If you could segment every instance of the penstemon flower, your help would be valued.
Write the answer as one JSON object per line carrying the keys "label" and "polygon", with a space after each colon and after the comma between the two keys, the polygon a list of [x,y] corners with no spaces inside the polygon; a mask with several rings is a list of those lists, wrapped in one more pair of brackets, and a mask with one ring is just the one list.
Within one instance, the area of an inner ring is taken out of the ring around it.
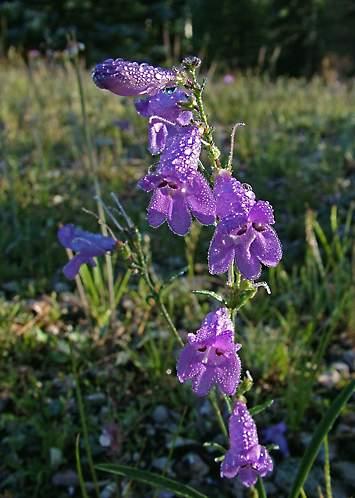
{"label": "penstemon flower", "polygon": [[255,195],[250,186],[239,182],[236,178],[232,177],[230,172],[226,170],[220,170],[216,176],[214,182],[214,189],[213,189],[216,200],[216,215],[221,219],[233,214],[246,212],[252,207],[255,202]]}
{"label": "penstemon flower", "polygon": [[237,401],[229,420],[229,426],[230,448],[227,452],[221,466],[221,477],[232,478],[238,476],[244,486],[250,487],[255,484],[258,477],[263,477],[273,471],[273,462],[266,448],[259,444],[257,431],[255,423],[247,408],[245,402]]}
{"label": "penstemon flower", "polygon": [[117,241],[111,237],[101,235],[82,230],[82,229],[72,224],[66,224],[58,230],[58,240],[62,246],[75,252],[75,256],[64,266],[63,271],[64,275],[69,279],[74,279],[80,270],[81,265],[88,264],[93,267],[96,265],[94,257],[101,256],[108,252],[113,250],[117,246]]}
{"label": "penstemon flower", "polygon": [[152,66],[146,63],[140,63],[119,59],[108,59],[99,64],[97,64],[92,73],[92,77],[95,83],[99,88],[108,90],[120,96],[129,96],[154,95],[166,86],[174,86],[177,78],[177,71],[174,69],[168,69]]}
{"label": "penstemon flower", "polygon": [[[277,235],[271,225],[275,223],[272,206],[267,201],[255,201],[250,194],[250,190],[245,194],[234,191],[225,202],[223,195],[217,198],[217,211],[230,215],[222,219],[218,225],[210,245],[208,257],[210,274],[226,273],[234,261],[242,276],[250,280],[260,277],[262,264],[272,267],[277,265],[282,257],[282,248]],[[232,208],[234,214],[229,214]]]}
{"label": "penstemon flower", "polygon": [[148,139],[149,149],[152,155],[160,154],[164,149],[166,145],[168,135],[171,137],[180,129],[179,126],[186,126],[190,124],[193,116],[191,111],[185,110],[180,107],[179,102],[183,103],[188,101],[188,96],[184,91],[176,90],[167,90],[161,91],[154,96],[145,99],[141,99],[135,102],[135,106],[137,111],[141,116],[149,118]]}
{"label": "penstemon flower", "polygon": [[153,192],[151,200],[147,209],[149,223],[152,227],[157,228],[166,221],[173,232],[178,235],[183,236],[187,234],[190,229],[192,218],[192,214],[201,224],[208,225],[213,224],[215,220],[215,201],[211,190],[208,183],[200,172],[192,169],[184,175],[174,170],[174,168],[162,167],[156,173],[148,174],[138,182],[138,186],[147,192]]}
{"label": "penstemon flower", "polygon": [[221,308],[216,311],[209,313],[205,318],[200,329],[196,333],[188,335],[188,343],[180,353],[177,364],[177,372],[180,382],[184,382],[192,380],[192,389],[199,396],[206,396],[215,383],[221,391],[227,395],[234,395],[240,380],[241,364],[237,352],[242,345],[234,343],[234,327],[226,308]]}

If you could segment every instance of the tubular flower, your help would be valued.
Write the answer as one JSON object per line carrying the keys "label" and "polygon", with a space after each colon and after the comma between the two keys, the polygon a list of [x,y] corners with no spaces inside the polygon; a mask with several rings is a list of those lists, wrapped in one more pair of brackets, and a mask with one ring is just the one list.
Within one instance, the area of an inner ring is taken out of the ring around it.
{"label": "tubular flower", "polygon": [[146,63],[140,63],[119,59],[108,59],[99,64],[97,64],[92,73],[92,77],[94,82],[99,88],[108,90],[115,94],[122,96],[154,95],[166,86],[174,86],[176,82],[177,72],[175,69],[168,69],[152,66]]}
{"label": "tubular flower", "polygon": [[192,380],[192,389],[199,396],[206,396],[215,383],[221,391],[227,395],[234,395],[240,380],[241,364],[237,352],[242,345],[234,343],[234,328],[226,308],[221,308],[216,311],[209,313],[205,318],[200,329],[196,333],[188,335],[188,344],[184,347],[180,353],[177,364],[177,374],[181,383]]}
{"label": "tubular flower", "polygon": [[202,224],[206,225],[213,224],[215,220],[215,202],[212,191],[204,177],[197,171],[193,169],[184,175],[178,173],[172,168],[162,168],[153,174],[148,174],[139,181],[138,186],[147,192],[153,191],[152,197],[147,210],[148,214],[148,221],[151,226],[157,228],[167,220],[170,229],[176,234],[182,236],[186,235],[190,228],[192,220],[192,215]]}
{"label": "tubular flower", "polygon": [[93,267],[96,265],[94,258],[105,254],[106,252],[111,251],[115,248],[117,241],[110,237],[85,231],[72,224],[66,224],[58,230],[58,240],[62,246],[75,252],[75,256],[63,267],[63,272],[67,279],[74,279],[80,270],[81,265],[88,264]]}
{"label": "tubular flower", "polygon": [[210,273],[215,274],[227,272],[234,259],[234,261],[240,272],[246,279],[253,280],[259,277],[261,273],[261,265],[273,267],[279,263],[282,257],[282,249],[278,236],[271,226],[274,222],[273,210],[270,204],[265,201],[257,201],[252,206],[247,208],[244,212],[231,215],[221,220],[216,229],[210,245],[208,257]]}
{"label": "tubular flower", "polygon": [[155,95],[146,99],[139,99],[135,104],[137,112],[142,116],[149,118],[149,127],[148,131],[149,145],[149,150],[153,155],[161,153],[165,147],[168,136],[175,134],[176,125],[183,126],[187,126],[191,121],[193,116],[191,111],[185,110],[180,107],[179,102],[188,102],[188,95],[184,92],[180,90],[170,89],[161,91]]}
{"label": "tubular flower", "polygon": [[229,426],[230,448],[227,452],[221,466],[221,477],[232,478],[238,476],[244,486],[250,487],[255,484],[259,476],[263,477],[273,471],[273,462],[266,448],[259,444],[257,431],[255,423],[247,408],[245,402],[237,401],[229,420]]}
{"label": "tubular flower", "polygon": [[255,201],[255,195],[250,186],[246,184],[243,184],[233,177],[231,175],[227,170],[221,170],[217,175],[214,182],[214,193],[216,200],[216,215],[220,218],[224,218],[230,215],[244,212],[251,208]]}

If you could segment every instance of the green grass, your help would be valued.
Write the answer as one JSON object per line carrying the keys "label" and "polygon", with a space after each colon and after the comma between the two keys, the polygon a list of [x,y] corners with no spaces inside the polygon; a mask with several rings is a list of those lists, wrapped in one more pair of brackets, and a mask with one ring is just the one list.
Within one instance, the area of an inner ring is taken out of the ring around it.
{"label": "green grass", "polygon": [[[97,230],[96,218],[82,211],[82,207],[95,211],[93,180],[90,175],[75,74],[69,63],[59,66],[37,62],[30,72],[19,59],[0,64],[2,88],[0,123],[0,251],[3,257],[0,266],[0,402],[0,437],[0,492],[19,497],[53,496],[52,476],[59,471],[75,468],[75,439],[79,428],[68,342],[74,342],[85,397],[96,392],[105,394],[101,407],[86,402],[94,461],[113,460],[132,465],[138,455],[145,470],[151,470],[150,461],[155,457],[172,456],[165,446],[166,428],[149,437],[152,411],[160,403],[172,410],[177,425],[186,405],[187,409],[180,435],[201,446],[201,438],[218,439],[218,430],[212,422],[205,433],[199,428],[198,401],[176,379],[174,372],[176,350],[173,339],[150,298],[145,284],[133,274],[118,291],[126,271],[120,254],[113,265],[118,304],[114,327],[108,328],[108,297],[104,286],[105,270],[85,275],[85,288],[90,310],[87,318],[72,284],[65,282],[60,270],[67,257],[55,239],[59,223],[74,222],[88,229]],[[250,396],[256,405],[272,397],[277,400],[277,411],[264,412],[262,421],[286,419],[293,433],[305,429],[305,416],[311,413],[315,421],[334,393],[319,391],[316,380],[329,345],[350,334],[355,321],[351,303],[354,299],[353,222],[354,182],[355,88],[351,83],[326,86],[319,78],[311,81],[280,79],[276,81],[253,75],[240,75],[231,87],[216,81],[207,86],[207,105],[219,145],[227,155],[229,134],[234,123],[243,120],[248,126],[238,131],[234,163],[237,176],[253,185],[258,197],[270,200],[275,209],[278,231],[284,247],[283,264],[263,275],[273,291],[270,297],[261,291],[237,316],[237,330],[244,366],[253,372],[256,387]],[[188,265],[188,274],[176,280],[165,293],[166,304],[179,330],[194,331],[212,304],[207,298],[190,294],[195,289],[222,290],[223,280],[207,275],[206,253],[212,229],[196,230],[187,242],[172,236],[165,227],[153,232],[145,222],[146,195],[136,189],[136,182],[152,161],[146,151],[146,122],[137,116],[130,101],[98,91],[86,75],[84,83],[90,128],[99,162],[98,176],[105,199],[111,190],[117,192],[133,218],[145,233],[145,244],[150,245],[157,273],[168,277]],[[121,435],[120,451],[112,457],[97,443],[104,423],[115,422]],[[143,496],[146,489],[132,484],[125,496]],[[130,128],[122,131],[113,123],[118,120],[130,120]],[[61,462],[49,461],[54,448],[60,451]],[[205,451],[213,477],[219,470]],[[84,476],[88,475],[87,459],[81,447]],[[212,483],[208,489],[202,485],[201,491],[213,495],[216,489]],[[222,483],[225,496],[233,496],[227,483]],[[183,450],[173,451],[172,460],[183,457]],[[56,496],[67,496],[65,489],[59,487]]]}

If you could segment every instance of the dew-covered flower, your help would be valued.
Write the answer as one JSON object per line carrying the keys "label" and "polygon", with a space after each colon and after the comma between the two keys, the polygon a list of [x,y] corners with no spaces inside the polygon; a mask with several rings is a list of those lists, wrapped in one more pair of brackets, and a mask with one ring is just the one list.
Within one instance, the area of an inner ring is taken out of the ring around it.
{"label": "dew-covered flower", "polygon": [[237,477],[241,480],[242,484],[248,487],[254,485],[259,477],[263,477],[273,471],[273,462],[266,448],[259,444],[257,431],[255,423],[247,408],[245,402],[237,401],[229,420],[229,428],[230,448],[227,452],[221,466],[221,477],[232,478]]}
{"label": "dew-covered flower", "polygon": [[[272,206],[267,201],[254,201],[248,192],[248,198],[244,201],[244,206],[240,207],[240,196],[231,194],[229,200],[228,195],[217,200],[217,212],[229,215],[222,219],[218,225],[210,245],[208,257],[210,274],[218,274],[227,272],[233,260],[241,273],[246,279],[254,280],[261,275],[261,265],[273,267],[278,264],[282,256],[282,248],[278,237],[271,225],[275,223]],[[235,210],[234,214],[229,214],[229,207]],[[238,208],[232,206],[238,204]]]}
{"label": "dew-covered flower", "polygon": [[182,127],[178,127],[173,135],[168,137],[165,149],[160,157],[159,168],[163,169],[168,168],[173,170],[180,174],[185,175],[192,169],[198,169],[198,163],[201,151],[201,136],[198,127],[194,125],[189,125]]}
{"label": "dew-covered flower", "polygon": [[180,173],[173,168],[164,167],[159,169],[156,173],[148,174],[139,181],[138,186],[147,192],[153,192],[147,211],[148,213],[148,222],[152,227],[157,228],[166,221],[173,232],[178,235],[183,236],[187,234],[190,228],[192,220],[192,214],[201,224],[208,225],[213,224],[215,220],[215,201],[211,190],[208,183],[203,176],[198,171],[191,169],[184,174]]}
{"label": "dew-covered flower", "polygon": [[105,254],[106,252],[111,251],[115,248],[117,241],[110,237],[85,231],[78,227],[72,224],[66,224],[58,230],[58,240],[62,246],[75,252],[75,256],[64,266],[63,271],[64,275],[69,279],[74,279],[78,273],[82,264],[88,264],[92,267],[96,265],[94,258]]}
{"label": "dew-covered flower", "polygon": [[158,154],[162,152],[166,145],[168,135],[171,136],[179,129],[178,126],[185,126],[189,125],[192,119],[192,112],[184,109],[180,107],[179,103],[183,103],[188,101],[188,95],[183,91],[175,89],[169,89],[161,91],[152,97],[138,100],[135,104],[137,112],[142,116],[149,118],[149,126],[148,133],[149,149],[152,154]]}
{"label": "dew-covered flower", "polygon": [[268,427],[262,431],[263,439],[265,443],[272,443],[277,445],[282,455],[285,457],[289,456],[289,450],[287,440],[285,436],[287,429],[286,423],[282,421],[278,423]]}
{"label": "dew-covered flower", "polygon": [[216,176],[214,182],[214,193],[216,200],[216,215],[221,219],[233,214],[246,212],[252,207],[255,202],[255,195],[251,187],[247,184],[243,184],[231,175],[230,171],[224,170],[220,170]]}
{"label": "dew-covered flower", "polygon": [[221,391],[227,395],[234,395],[240,380],[241,364],[237,352],[242,345],[234,343],[234,328],[227,309],[220,307],[217,311],[211,312],[206,316],[199,330],[194,334],[192,333],[188,334],[188,344],[184,347],[180,353],[177,364],[177,374],[180,382],[192,381],[192,389],[199,396],[207,395],[213,385],[217,385]]}
{"label": "dew-covered flower", "polygon": [[119,59],[108,59],[99,64],[97,64],[92,73],[93,80],[99,88],[108,90],[120,96],[129,96],[154,95],[166,86],[173,86],[176,84],[177,72],[175,69],[169,69],[152,66],[146,63],[141,63]]}

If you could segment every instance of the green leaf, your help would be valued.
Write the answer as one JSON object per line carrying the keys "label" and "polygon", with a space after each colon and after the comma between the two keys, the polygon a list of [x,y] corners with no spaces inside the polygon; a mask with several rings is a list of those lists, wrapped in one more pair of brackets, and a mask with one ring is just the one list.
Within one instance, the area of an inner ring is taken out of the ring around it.
{"label": "green leaf", "polygon": [[112,474],[124,476],[132,480],[134,480],[151,485],[151,486],[163,489],[174,493],[178,496],[189,498],[208,498],[207,496],[199,492],[193,488],[187,485],[185,485],[179,482],[151,472],[141,470],[127,465],[102,464],[96,466],[97,470],[112,473]]}
{"label": "green leaf", "polygon": [[226,303],[223,297],[220,295],[212,291],[202,290],[192,290],[192,293],[200,295],[203,295],[208,296],[216,300],[221,303],[225,304],[226,306]]}
{"label": "green leaf", "polygon": [[251,415],[253,416],[271,407],[274,402],[273,398],[272,400],[268,400],[261,404],[259,404],[255,406],[249,410]]}
{"label": "green leaf", "polygon": [[312,439],[302,459],[290,493],[289,498],[298,498],[302,488],[305,482],[322,443],[325,437],[331,429],[333,424],[343,408],[355,390],[355,380],[347,385],[338,395],[332,403],[317,427]]}

